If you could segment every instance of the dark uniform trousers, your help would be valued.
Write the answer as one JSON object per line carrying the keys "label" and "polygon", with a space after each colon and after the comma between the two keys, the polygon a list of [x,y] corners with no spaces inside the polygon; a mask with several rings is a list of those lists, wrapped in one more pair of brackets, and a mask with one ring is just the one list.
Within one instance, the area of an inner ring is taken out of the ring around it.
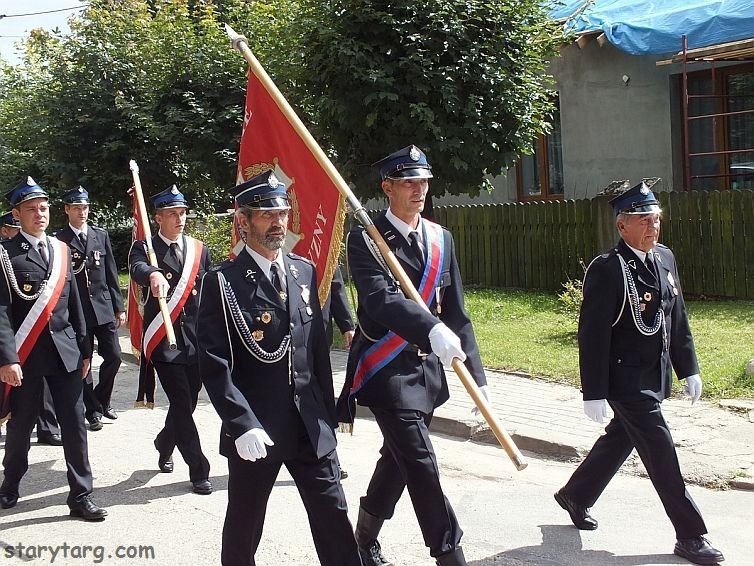
{"label": "dark uniform trousers", "polygon": [[[81,360],[92,357],[85,339],[85,324],[77,287],[72,281],[73,276],[69,261],[69,269],[59,297],[46,328],[37,337],[30,353],[22,366],[23,378],[22,385],[10,389],[10,408],[12,417],[7,424],[7,435],[3,460],[5,485],[12,490],[17,487],[28,468],[28,455],[31,433],[38,418],[45,380],[56,411],[61,431],[70,492],[68,498],[69,505],[92,493],[92,477],[88,457],[87,437],[83,415]],[[45,268],[45,262],[20,232],[14,239],[3,243],[12,262],[16,282],[27,284],[31,287],[28,292],[34,293],[49,274],[59,247],[48,247],[49,265]],[[0,288],[0,364],[17,363],[18,358],[14,340],[15,326],[24,320],[33,305],[32,301],[23,301],[11,294],[8,282],[4,281]]]}
{"label": "dark uniform trousers", "polygon": [[49,437],[54,434],[60,434],[60,430],[56,416],[53,400],[47,383],[43,379],[42,384],[42,393],[40,399],[39,414],[37,420],[37,437],[45,436]]}
{"label": "dark uniform trousers", "polygon": [[71,248],[73,264],[86,323],[87,340],[93,350],[95,337],[97,341],[97,350],[103,361],[99,368],[98,383],[94,388],[91,369],[85,382],[83,395],[87,419],[91,420],[102,416],[105,409],[109,407],[115,379],[121,363],[121,353],[114,316],[115,313],[125,311],[118,280],[117,267],[108,233],[103,229],[89,225],[85,245],[68,225],[55,235]]}
{"label": "dark uniform trousers", "polygon": [[441,487],[439,479],[439,468],[429,435],[429,426],[433,415],[411,410],[388,410],[371,408],[385,440],[366,494],[361,500],[361,507],[372,515],[386,520],[391,518],[405,487],[407,487],[425,542],[432,556],[437,556],[458,547],[463,534],[454,512]]}
{"label": "dark uniform trousers", "polygon": [[300,450],[298,455],[283,462],[262,460],[254,462],[246,461],[235,455],[228,455],[229,480],[228,487],[228,504],[222,538],[222,565],[227,566],[255,566],[254,556],[262,535],[267,503],[280,469],[284,465],[295,482],[308,516],[310,527],[319,559],[322,566],[344,566],[358,564],[353,541],[353,533],[347,517],[346,498],[339,481],[340,473],[336,453],[333,451],[318,459],[307,436],[300,440]]}
{"label": "dark uniform trousers", "polygon": [[208,478],[210,467],[209,462],[202,452],[197,428],[192,415],[197,405],[198,395],[202,385],[197,364],[183,364],[155,361],[154,366],[161,385],[169,400],[169,405],[164,427],[158,434],[154,442],[155,448],[162,454],[171,454],[176,446],[189,468],[190,481],[199,481]]}
{"label": "dark uniform trousers", "polygon": [[[350,351],[345,384],[338,404],[340,421],[345,422],[351,417],[344,414],[344,401],[349,398],[356,366],[363,353],[389,330],[406,340],[410,345],[377,372],[357,394],[357,403],[371,409],[384,437],[384,443],[366,494],[361,500],[361,507],[375,517],[386,520],[392,517],[397,502],[406,486],[426,544],[434,558],[458,549],[463,532],[452,508],[441,487],[438,466],[428,429],[434,410],[448,399],[448,387],[444,372],[436,355],[420,356],[416,351],[431,352],[428,334],[441,321],[458,335],[467,356],[466,366],[479,386],[487,384],[471,322],[463,305],[463,287],[450,233],[438,227],[443,233],[444,257],[434,295],[441,299],[441,312],[432,304],[433,315],[403,295],[373,257],[364,239],[361,228],[354,229],[349,235],[347,244],[349,265],[359,297],[358,318],[360,324]],[[422,280],[425,261],[382,213],[375,220],[375,224],[417,288]]]}
{"label": "dark uniform trousers", "polygon": [[692,538],[708,532],[699,510],[685,487],[672,437],[661,411],[660,403],[652,398],[634,401],[608,401],[616,416],[605,429],[605,434],[599,438],[586,458],[563,489],[573,500],[588,507],[593,505],[635,447],[675,529],[677,539]]}
{"label": "dark uniform trousers", "polygon": [[[209,252],[206,246],[202,244],[195,284],[174,324],[177,350],[170,350],[165,337],[159,342],[152,353],[151,360],[163,389],[170,402],[164,427],[156,437],[154,445],[161,455],[171,455],[176,446],[189,467],[189,475],[192,482],[208,479],[210,467],[209,462],[202,452],[199,434],[193,417],[202,383],[199,371],[196,347],[196,316],[198,305],[198,293],[201,279],[211,264]],[[131,277],[143,287],[148,299],[143,310],[145,321],[160,316],[158,302],[149,291],[149,275],[158,269],[149,265],[143,241],[136,241],[132,246],[129,258]],[[169,252],[170,248],[158,235],[152,241],[160,270],[164,273],[172,291],[180,280],[183,267]],[[185,254],[188,245],[194,245],[193,241],[183,236]]]}
{"label": "dark uniform trousers", "polygon": [[[659,244],[654,249],[655,264],[645,265],[622,239],[615,248],[596,258],[588,268],[584,282],[584,295],[579,324],[579,340],[582,389],[586,400],[606,398],[616,415],[563,489],[573,501],[590,508],[635,447],[680,540],[706,534],[706,527],[699,511],[685,487],[671,433],[661,411],[661,401],[671,394],[672,369],[683,379],[699,371],[674,256],[668,248]],[[667,337],[663,338],[663,328],[652,334],[640,334],[631,312],[635,307],[646,325],[650,325],[661,308]],[[624,280],[629,274],[636,287],[636,298],[629,301]]]}
{"label": "dark uniform trousers", "polygon": [[61,364],[60,372],[44,376],[24,374],[23,385],[11,389],[10,403],[12,417],[7,423],[7,434],[3,464],[5,471],[5,482],[11,485],[17,485],[28,469],[28,452],[30,448],[30,437],[37,418],[42,394],[43,382],[46,380],[55,407],[63,441],[63,446],[67,468],[67,475],[70,491],[68,498],[69,505],[92,492],[92,475],[89,463],[85,424],[83,419],[82,384],[81,368],[67,373]]}

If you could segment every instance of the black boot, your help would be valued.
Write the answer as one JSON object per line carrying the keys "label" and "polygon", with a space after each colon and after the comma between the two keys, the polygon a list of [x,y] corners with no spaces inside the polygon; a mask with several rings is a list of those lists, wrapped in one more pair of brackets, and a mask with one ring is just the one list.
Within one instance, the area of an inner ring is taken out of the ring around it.
{"label": "black boot", "polygon": [[369,513],[360,507],[355,533],[359,554],[364,566],[394,566],[392,562],[387,561],[382,555],[380,546],[377,537],[384,521]]}
{"label": "black boot", "polygon": [[462,548],[459,547],[448,553],[443,554],[436,557],[436,562],[438,566],[467,566],[467,562],[466,562]]}

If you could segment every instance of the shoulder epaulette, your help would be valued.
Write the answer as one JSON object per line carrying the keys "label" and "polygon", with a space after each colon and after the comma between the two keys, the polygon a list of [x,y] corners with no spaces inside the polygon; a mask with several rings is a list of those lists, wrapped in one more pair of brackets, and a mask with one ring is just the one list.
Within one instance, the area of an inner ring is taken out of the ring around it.
{"label": "shoulder epaulette", "polygon": [[211,272],[218,272],[229,268],[234,265],[234,260],[228,259],[220,263],[211,266],[209,270]]}
{"label": "shoulder epaulette", "polygon": [[302,261],[311,265],[314,266],[315,264],[309,259],[299,255],[292,252],[290,252],[287,254],[290,259],[294,259]]}

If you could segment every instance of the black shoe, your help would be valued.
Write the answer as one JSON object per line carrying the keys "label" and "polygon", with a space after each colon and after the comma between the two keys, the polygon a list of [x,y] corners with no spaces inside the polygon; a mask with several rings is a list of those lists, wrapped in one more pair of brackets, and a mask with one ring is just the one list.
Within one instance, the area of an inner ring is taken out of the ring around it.
{"label": "black shoe", "polygon": [[206,480],[193,481],[192,486],[193,492],[199,494],[203,495],[207,495],[212,493],[212,486],[208,479],[204,479]]}
{"label": "black shoe", "polygon": [[103,428],[103,424],[100,417],[92,417],[89,421],[89,427],[91,431],[98,431],[102,429]]}
{"label": "black shoe", "polygon": [[37,434],[37,442],[40,444],[46,444],[52,446],[62,446],[62,439],[60,434]]}
{"label": "black shoe", "polygon": [[0,487],[0,507],[3,509],[9,509],[15,507],[19,499],[18,486],[13,486],[5,482],[4,481]]}
{"label": "black shoe", "polygon": [[103,521],[108,514],[106,510],[94,504],[89,496],[85,496],[80,500],[69,504],[70,510],[70,516],[82,518],[87,521]]}
{"label": "black shoe", "polygon": [[103,411],[103,416],[111,420],[115,420],[119,417],[117,413],[112,407],[108,406]]}
{"label": "black shoe", "polygon": [[725,560],[722,553],[710,545],[706,538],[702,536],[686,539],[678,539],[675,545],[674,554],[682,557],[693,563],[705,565],[716,564]]}
{"label": "black shoe", "polygon": [[554,498],[562,508],[568,512],[573,523],[579,530],[596,530],[598,526],[598,522],[589,513],[589,509],[576,503],[569,498],[562,489],[554,494]]}
{"label": "black shoe", "polygon": [[174,464],[173,459],[171,454],[165,455],[160,454],[158,461],[158,467],[162,473],[172,473],[174,469]]}
{"label": "black shoe", "polygon": [[364,566],[395,566],[392,562],[387,561],[382,554],[380,545],[377,540],[373,540],[367,548],[358,547],[358,551],[361,559]]}

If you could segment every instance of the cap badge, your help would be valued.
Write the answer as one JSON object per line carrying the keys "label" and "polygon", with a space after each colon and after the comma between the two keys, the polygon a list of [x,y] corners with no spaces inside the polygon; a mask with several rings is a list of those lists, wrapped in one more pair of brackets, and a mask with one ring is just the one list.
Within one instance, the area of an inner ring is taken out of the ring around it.
{"label": "cap badge", "polygon": [[171,192],[174,195],[180,194],[176,186],[174,185],[171,189],[170,193]]}
{"label": "cap badge", "polygon": [[280,182],[274,174],[275,173],[271,173],[269,176],[268,180],[268,184],[271,188],[275,189],[276,188],[280,185]]}
{"label": "cap badge", "polygon": [[640,189],[640,193],[645,196],[649,194],[650,190],[645,184],[642,184],[641,188]]}
{"label": "cap badge", "polygon": [[419,161],[421,155],[417,147],[413,146],[412,146],[409,153],[410,158],[414,161]]}
{"label": "cap badge", "polygon": [[78,190],[79,193],[83,193],[84,191],[83,187],[79,186],[77,190]]}
{"label": "cap badge", "polygon": [[26,182],[28,186],[33,186],[37,184],[31,176],[27,176],[27,180]]}

